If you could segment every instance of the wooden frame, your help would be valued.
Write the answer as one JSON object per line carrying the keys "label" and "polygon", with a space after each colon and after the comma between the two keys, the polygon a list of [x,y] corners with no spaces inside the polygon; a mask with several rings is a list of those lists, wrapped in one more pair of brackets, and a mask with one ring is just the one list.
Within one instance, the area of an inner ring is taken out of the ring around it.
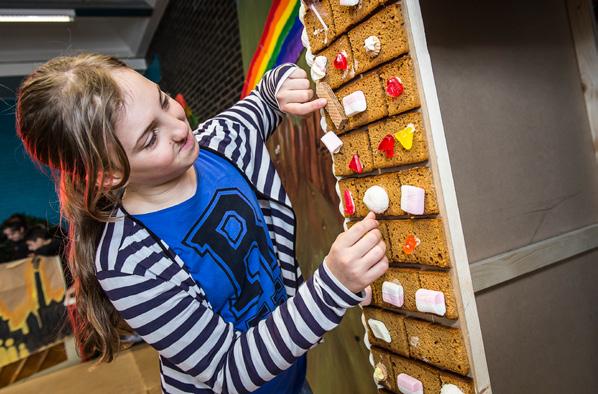
{"label": "wooden frame", "polygon": [[567,5],[571,30],[573,38],[584,96],[589,123],[592,135],[593,146],[596,159],[598,162],[598,54],[595,30],[595,24],[590,0],[567,0]]}
{"label": "wooden frame", "polygon": [[422,105],[422,111],[426,127],[430,154],[429,164],[432,170],[436,192],[447,241],[452,266],[451,273],[458,305],[460,326],[463,333],[477,393],[490,394],[491,389],[489,376],[470,272],[469,265],[452,174],[442,119],[430,57],[427,46],[423,18],[418,0],[403,0],[406,27],[409,34],[410,53],[415,65]]}
{"label": "wooden frame", "polygon": [[579,254],[598,248],[598,223],[514,250],[473,263],[470,267],[474,290],[477,292],[540,269],[565,260]]}

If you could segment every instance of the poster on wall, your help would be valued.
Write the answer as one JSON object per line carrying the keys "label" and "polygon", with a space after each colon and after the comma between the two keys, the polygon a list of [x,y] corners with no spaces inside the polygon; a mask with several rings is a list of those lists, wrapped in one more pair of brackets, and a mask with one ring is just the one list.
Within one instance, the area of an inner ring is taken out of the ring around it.
{"label": "poster on wall", "polygon": [[65,307],[63,303],[65,295],[65,281],[59,256],[47,257],[36,256],[8,263],[0,264],[0,367],[24,358],[38,350],[57,341],[64,336],[67,316]]}

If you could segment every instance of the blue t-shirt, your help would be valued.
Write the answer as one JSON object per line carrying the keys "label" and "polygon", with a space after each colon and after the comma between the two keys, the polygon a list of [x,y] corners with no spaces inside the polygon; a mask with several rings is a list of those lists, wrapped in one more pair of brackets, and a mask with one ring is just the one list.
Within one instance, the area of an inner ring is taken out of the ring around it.
{"label": "blue t-shirt", "polygon": [[[203,148],[194,164],[197,182],[197,188],[194,196],[180,204],[154,212],[134,216],[171,247],[182,260],[193,278],[202,288],[214,311],[238,330],[244,332],[271,314],[273,310],[287,299],[279,263],[276,258],[265,220],[254,191],[240,172],[234,165],[217,154]],[[258,389],[255,393],[298,393],[304,383],[306,366],[305,357],[301,357],[287,370]]]}

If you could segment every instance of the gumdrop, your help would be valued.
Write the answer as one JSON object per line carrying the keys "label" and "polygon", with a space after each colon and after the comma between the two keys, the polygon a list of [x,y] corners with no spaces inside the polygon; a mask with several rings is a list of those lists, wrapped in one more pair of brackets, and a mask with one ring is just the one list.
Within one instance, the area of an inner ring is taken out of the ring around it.
{"label": "gumdrop", "polygon": [[359,174],[363,172],[363,167],[358,154],[354,154],[349,164],[349,168],[354,172]]}
{"label": "gumdrop", "polygon": [[398,97],[403,94],[404,90],[404,86],[400,80],[400,79],[396,77],[392,77],[387,81],[386,88],[386,92],[389,96],[394,97]]}
{"label": "gumdrop", "polygon": [[387,134],[381,141],[378,146],[378,150],[384,152],[386,156],[386,158],[390,158],[394,157],[395,139],[391,134]]}

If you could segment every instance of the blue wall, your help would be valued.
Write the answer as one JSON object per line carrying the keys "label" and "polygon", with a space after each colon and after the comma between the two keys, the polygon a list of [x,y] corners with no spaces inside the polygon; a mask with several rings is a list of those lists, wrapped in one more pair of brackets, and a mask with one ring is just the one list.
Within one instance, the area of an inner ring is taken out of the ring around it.
{"label": "blue wall", "polygon": [[47,176],[28,158],[20,141],[16,135],[14,110],[15,98],[0,98],[0,221],[4,220],[13,213],[19,212],[45,219],[54,224],[58,223],[59,217],[59,211],[58,200],[52,180]]}

